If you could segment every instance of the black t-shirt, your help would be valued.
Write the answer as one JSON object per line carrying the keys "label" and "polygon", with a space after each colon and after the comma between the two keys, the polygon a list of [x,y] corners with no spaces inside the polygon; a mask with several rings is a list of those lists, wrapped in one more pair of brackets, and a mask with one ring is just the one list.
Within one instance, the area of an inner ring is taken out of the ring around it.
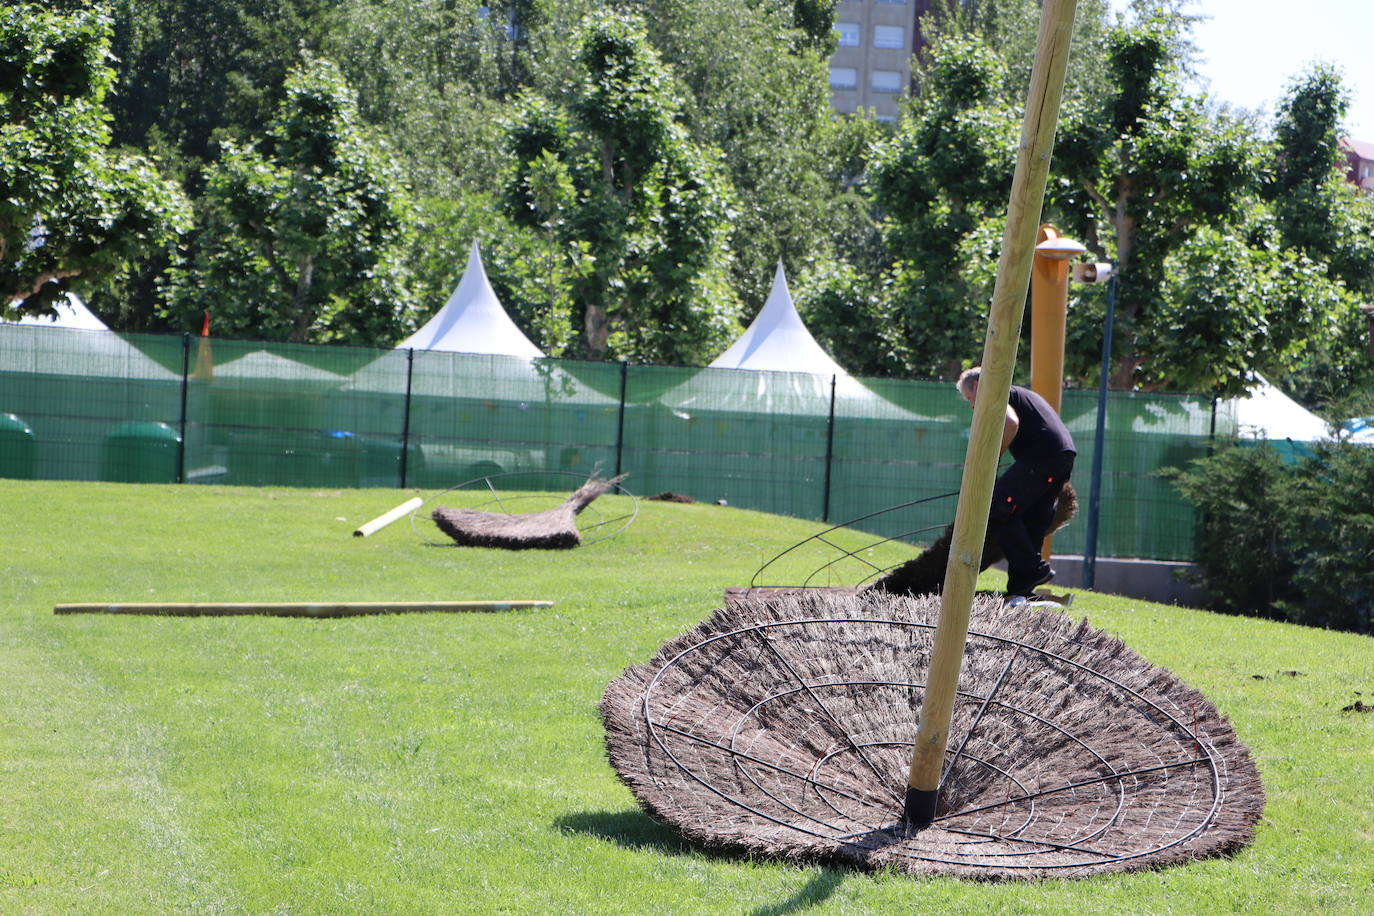
{"label": "black t-shirt", "polygon": [[1013,385],[1010,389],[1008,402],[1017,415],[1019,422],[1018,430],[1008,449],[1016,460],[1032,462],[1066,453],[1076,454],[1076,447],[1071,435],[1057,413],[1043,397],[1028,389]]}

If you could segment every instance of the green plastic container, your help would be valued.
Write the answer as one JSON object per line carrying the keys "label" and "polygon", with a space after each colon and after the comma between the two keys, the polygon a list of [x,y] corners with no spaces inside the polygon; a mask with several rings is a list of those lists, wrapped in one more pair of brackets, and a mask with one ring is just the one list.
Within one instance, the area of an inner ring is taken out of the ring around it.
{"label": "green plastic container", "polygon": [[25,421],[12,413],[0,414],[0,477],[27,479],[35,479],[37,475],[36,442],[35,434]]}
{"label": "green plastic container", "polygon": [[123,423],[113,431],[104,443],[102,478],[108,481],[146,483],[174,483],[178,481],[180,454],[180,436],[170,425],[161,422],[144,421]]}

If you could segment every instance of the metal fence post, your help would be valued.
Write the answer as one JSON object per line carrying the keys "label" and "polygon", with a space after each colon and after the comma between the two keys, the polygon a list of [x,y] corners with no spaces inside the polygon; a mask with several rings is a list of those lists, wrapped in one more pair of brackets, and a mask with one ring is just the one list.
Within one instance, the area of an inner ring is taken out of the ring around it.
{"label": "metal fence post", "polygon": [[1095,570],[1101,497],[1102,473],[1108,385],[1110,366],[1117,275],[1114,268],[1107,290],[1107,298],[1097,412],[1090,490],[1089,506],[1082,571],[1082,588],[1093,589],[1095,582]]}
{"label": "metal fence post", "polygon": [[405,489],[407,485],[410,424],[414,352],[414,348],[407,348],[407,367],[406,386],[403,411],[403,423],[400,462],[400,488]]}
{"label": "metal fence post", "polygon": [[182,376],[180,400],[180,409],[177,482],[185,484],[186,480],[185,476],[189,372],[189,344],[190,336],[188,332],[182,334]]}
{"label": "metal fence post", "polygon": [[622,360],[620,365],[621,373],[620,383],[618,425],[615,459],[615,476],[620,476],[622,469],[622,462],[624,435],[624,427],[626,408],[628,361]]}

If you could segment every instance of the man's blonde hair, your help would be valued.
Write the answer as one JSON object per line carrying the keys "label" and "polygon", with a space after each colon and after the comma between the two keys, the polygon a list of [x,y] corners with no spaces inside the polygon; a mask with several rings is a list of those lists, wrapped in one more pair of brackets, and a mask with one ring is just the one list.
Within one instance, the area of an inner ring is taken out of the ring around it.
{"label": "man's blonde hair", "polygon": [[956,384],[957,389],[962,393],[967,393],[975,386],[979,384],[981,370],[981,366],[976,366],[964,371],[958,378]]}

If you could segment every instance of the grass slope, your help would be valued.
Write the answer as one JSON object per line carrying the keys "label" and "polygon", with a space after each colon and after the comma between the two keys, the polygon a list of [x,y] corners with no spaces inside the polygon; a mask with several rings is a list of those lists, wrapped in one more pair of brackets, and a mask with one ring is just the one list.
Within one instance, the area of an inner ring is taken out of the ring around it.
{"label": "grass slope", "polygon": [[[351,529],[409,496],[396,490],[330,491],[0,481],[4,539],[0,559],[0,913],[895,913],[1369,913],[1374,885],[1374,715],[1340,711],[1357,699],[1374,703],[1374,644],[1367,638],[1082,593],[1072,608],[1206,693],[1231,719],[1258,759],[1270,800],[1255,844],[1236,857],[1155,872],[1079,881],[987,885],[745,860],[692,847],[641,813],[605,761],[596,704],[608,680],[708,614],[727,585],[747,584],[754,569],[819,526],[735,509],[645,502],[636,523],[615,539],[564,553],[426,547],[403,521],[368,539],[351,538]],[[92,601],[335,601],[552,598],[552,609],[494,614],[418,614],[340,619],[54,616],[53,604]]]}

